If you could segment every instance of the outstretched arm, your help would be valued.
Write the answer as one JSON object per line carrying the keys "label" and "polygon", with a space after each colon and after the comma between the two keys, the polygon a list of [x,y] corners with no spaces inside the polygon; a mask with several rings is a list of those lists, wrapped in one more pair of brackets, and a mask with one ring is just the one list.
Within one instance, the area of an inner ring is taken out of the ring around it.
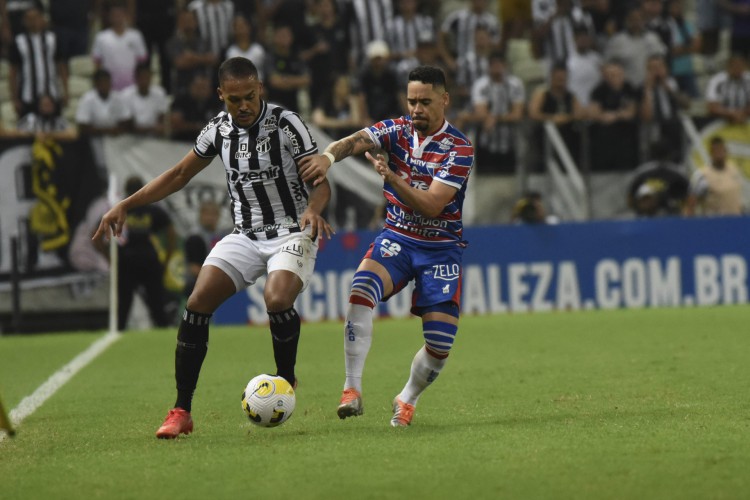
{"label": "outstretched arm", "polygon": [[372,163],[376,171],[380,174],[384,181],[390,184],[405,203],[414,210],[427,217],[437,217],[448,203],[452,200],[456,193],[457,189],[439,181],[432,182],[428,190],[422,190],[413,187],[390,169],[383,155],[379,154],[375,158],[368,152],[366,155],[367,159]]}
{"label": "outstretched arm", "polygon": [[[361,154],[375,148],[376,145],[365,131],[361,130],[353,134],[330,144],[322,155],[312,155],[302,158],[299,163],[299,170],[301,177],[304,182],[312,182],[315,186],[323,181],[328,170],[331,166],[333,162],[342,160],[348,156]],[[333,156],[332,160],[328,155]]]}
{"label": "outstretched arm", "polygon": [[101,237],[120,236],[125,222],[128,210],[153,203],[160,200],[181,189],[199,172],[210,163],[212,159],[202,158],[190,151],[183,159],[171,168],[149,182],[134,194],[116,204],[103,216],[99,226],[92,239],[96,240]]}

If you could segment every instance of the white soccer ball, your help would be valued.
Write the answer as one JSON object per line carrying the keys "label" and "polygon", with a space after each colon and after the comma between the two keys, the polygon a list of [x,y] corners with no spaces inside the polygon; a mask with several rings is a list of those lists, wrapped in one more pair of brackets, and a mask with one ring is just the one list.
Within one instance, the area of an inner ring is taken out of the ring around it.
{"label": "white soccer ball", "polygon": [[276,427],[287,421],[294,411],[296,404],[296,397],[293,387],[283,377],[265,374],[257,376],[250,380],[242,394],[242,407],[245,413],[253,424],[264,427]]}

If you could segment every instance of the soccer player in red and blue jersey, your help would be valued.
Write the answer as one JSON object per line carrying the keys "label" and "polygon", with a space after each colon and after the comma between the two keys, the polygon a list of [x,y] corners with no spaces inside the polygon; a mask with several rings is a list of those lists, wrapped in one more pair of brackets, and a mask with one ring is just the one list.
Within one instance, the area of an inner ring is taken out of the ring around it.
{"label": "soccer player in red and blue jersey", "polygon": [[[304,181],[322,182],[328,169],[335,162],[349,156],[364,153],[384,181],[383,191],[387,202],[387,214],[384,228],[366,253],[353,279],[346,318],[344,337],[346,361],[346,381],[337,414],[342,419],[363,414],[362,374],[372,338],[374,309],[377,304],[397,293],[413,279],[416,285],[412,300],[412,313],[421,316],[425,344],[414,357],[408,382],[394,400],[391,426],[402,427],[410,424],[419,397],[443,369],[457,333],[460,300],[462,256],[466,243],[463,239],[462,206],[473,161],[474,150],[469,140],[444,118],[449,99],[442,69],[421,65],[408,75],[407,100],[410,115],[379,122],[348,137],[330,144],[323,155],[312,155],[300,160],[300,172]],[[381,154],[372,157],[370,151],[379,147],[389,154],[387,159]]]}

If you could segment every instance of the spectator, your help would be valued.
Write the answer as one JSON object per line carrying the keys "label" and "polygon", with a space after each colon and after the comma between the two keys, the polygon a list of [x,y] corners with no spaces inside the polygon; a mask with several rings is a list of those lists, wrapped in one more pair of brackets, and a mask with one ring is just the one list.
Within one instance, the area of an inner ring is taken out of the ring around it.
{"label": "spectator", "polygon": [[367,57],[368,63],[360,74],[358,82],[358,87],[360,115],[365,123],[370,123],[396,117],[402,114],[399,99],[399,85],[397,73],[388,66],[389,52],[387,44],[381,40],[377,40],[370,43],[367,47]]}
{"label": "spectator", "polygon": [[88,91],[80,98],[76,112],[76,120],[79,134],[90,139],[94,159],[101,181],[108,178],[107,168],[102,137],[108,135],[117,135],[132,129],[132,121],[127,109],[119,93],[113,91],[111,77],[108,71],[104,69],[98,69],[93,76],[93,88]]}
{"label": "spectator", "polygon": [[532,96],[529,106],[529,118],[537,122],[533,137],[537,138],[536,144],[544,144],[542,126],[542,122],[552,122],[558,129],[568,150],[575,162],[580,160],[580,137],[574,126],[574,120],[579,120],[583,118],[583,109],[574,94],[568,90],[568,72],[565,63],[560,63],[552,68],[547,88],[539,86]]}
{"label": "spectator", "polygon": [[[167,299],[163,281],[165,269],[163,262],[168,262],[176,247],[176,233],[168,213],[158,205],[152,204],[145,206],[129,209],[118,251],[118,331],[126,330],[134,295],[142,287],[144,299],[154,326],[163,327],[170,325],[170,319],[166,310]],[[125,193],[128,197],[145,185],[140,177],[135,176],[127,179],[125,186]],[[166,258],[160,259],[153,242],[153,237],[162,237],[166,243]]]}
{"label": "spectator", "polygon": [[743,211],[743,177],[736,165],[728,157],[726,146],[723,139],[715,136],[710,143],[710,155],[711,163],[695,171],[690,182],[690,190],[685,211],[685,215],[695,215],[699,212],[703,215],[711,216],[732,215],[741,215]]}
{"label": "spectator", "polygon": [[198,225],[185,240],[184,247],[186,274],[184,293],[187,298],[192,292],[201,268],[209,252],[227,232],[219,230],[220,214],[219,205],[213,201],[205,201],[200,204]]}
{"label": "spectator", "polygon": [[25,11],[23,19],[26,32],[16,35],[10,54],[10,67],[8,81],[11,98],[18,118],[37,110],[39,96],[48,95],[55,100],[56,105],[67,102],[67,70],[62,55],[57,47],[55,34],[45,28],[45,21],[41,10],[35,6]]}
{"label": "spectator", "polygon": [[211,86],[211,81],[206,75],[196,74],[191,84],[187,95],[176,97],[171,106],[170,119],[172,138],[179,141],[193,142],[208,121],[218,114],[222,109],[221,104]]}
{"label": "spectator", "polygon": [[592,92],[589,115],[594,124],[591,130],[592,159],[592,170],[632,170],[638,163],[638,135],[636,119],[638,96],[637,91],[626,81],[623,67],[618,61],[611,61],[605,64],[603,71],[603,80]]}
{"label": "spectator", "polygon": [[678,162],[682,160],[684,150],[682,127],[679,114],[681,109],[688,105],[688,100],[686,96],[680,93],[676,83],[668,74],[666,62],[662,56],[654,55],[648,61],[646,81],[644,85],[640,107],[640,116],[642,125],[645,129],[648,141],[652,143],[659,141],[669,144],[670,152],[668,158]]}
{"label": "spectator", "polygon": [[666,14],[665,3],[663,0],[642,0],[641,5],[641,9],[644,25],[647,30],[657,35],[659,39],[665,47],[667,59],[670,59],[673,39],[671,31]]}
{"label": "spectator", "polygon": [[314,108],[324,106],[324,101],[330,99],[332,90],[338,77],[349,73],[349,59],[343,55],[348,53],[351,46],[349,33],[339,13],[336,0],[316,0],[314,11],[316,19],[310,29],[312,41],[312,47],[303,53],[303,59],[309,67],[311,76],[310,94]]}
{"label": "spectator", "polygon": [[727,14],[717,0],[696,0],[696,17],[701,40],[701,53],[706,57],[706,61],[709,71],[715,68],[714,62],[714,58],[717,54],[719,47],[719,36],[721,31],[729,25],[729,19]]}
{"label": "spectator", "polygon": [[112,80],[112,88],[117,91],[124,89],[134,83],[135,69],[138,63],[146,61],[148,56],[143,36],[138,30],[128,27],[128,16],[127,11],[121,3],[115,3],[110,8],[109,15],[110,27],[99,32],[95,37],[92,50],[92,56],[97,67],[105,69],[110,73]]}
{"label": "spectator", "polygon": [[746,70],[746,63],[744,57],[739,54],[734,54],[728,59],[726,70],[715,75],[710,79],[706,89],[706,99],[708,106],[709,116],[724,119],[731,123],[744,125],[750,113],[750,74]]}
{"label": "spectator", "polygon": [[151,63],[154,51],[158,54],[160,75],[160,82],[167,92],[171,92],[171,61],[168,54],[167,47],[168,40],[172,36],[176,22],[176,0],[129,0],[129,4],[134,12],[131,12],[131,19],[135,19],[135,27],[143,36],[147,52],[147,61]]}
{"label": "spectator", "polygon": [[627,76],[627,81],[635,87],[640,87],[645,80],[646,64],[649,57],[656,54],[665,55],[665,48],[658,36],[645,30],[641,9],[635,8],[630,11],[626,18],[626,29],[613,36],[606,45],[605,54],[606,59],[616,59],[620,61]]}
{"label": "spectator", "polygon": [[81,135],[94,137],[105,135],[116,135],[130,129],[129,123],[131,118],[121,96],[112,90],[112,80],[108,70],[100,69],[93,74],[93,88],[85,93],[79,101],[76,113],[76,121]]}
{"label": "spectator", "polygon": [[451,72],[455,72],[458,66],[457,61],[460,55],[468,53],[474,49],[474,30],[479,26],[485,27],[491,35],[492,44],[495,49],[500,49],[500,29],[497,17],[487,10],[488,0],[470,0],[470,6],[453,11],[445,19],[440,29],[439,48],[441,56]]}
{"label": "spectator", "polygon": [[504,56],[498,52],[494,52],[490,57],[489,73],[475,82],[472,87],[471,103],[473,111],[461,115],[459,122],[467,122],[478,129],[475,150],[475,164],[479,173],[495,173],[510,174],[515,172],[517,162],[516,133],[517,124],[523,119],[525,98],[525,91],[521,80],[507,72]]}
{"label": "spectator", "polygon": [[210,70],[218,63],[218,56],[211,52],[207,42],[199,36],[197,19],[194,12],[190,10],[183,10],[178,15],[175,35],[168,41],[168,56],[171,60],[173,69],[171,79],[172,94],[177,98],[188,94],[190,85],[196,75],[210,76],[214,72]]}
{"label": "spectator", "polygon": [[25,14],[30,8],[35,8],[43,13],[43,4],[38,0],[0,0],[0,45],[5,46],[10,45],[17,35],[25,31],[24,21]]}
{"label": "spectator", "polygon": [[91,201],[84,217],[75,228],[68,251],[68,260],[72,268],[80,272],[88,272],[107,273],[109,269],[109,257],[107,244],[101,239],[92,240],[92,238],[98,227],[102,216],[111,208],[106,196],[105,189],[101,189],[100,195]]}
{"label": "spectator", "polygon": [[360,129],[363,121],[359,115],[360,107],[356,95],[352,94],[349,75],[339,75],[334,85],[333,92],[328,94],[328,98],[321,102],[319,106],[314,109],[312,115],[312,120],[315,125],[322,128],[325,133],[335,140],[348,136]]}
{"label": "spectator", "polygon": [[355,72],[361,71],[366,64],[366,50],[370,42],[378,40],[387,40],[386,28],[393,19],[393,8],[391,0],[346,0],[344,4],[346,8],[342,15],[349,29],[351,42],[350,59],[350,68]]}
{"label": "spectator", "polygon": [[589,106],[591,94],[593,90],[601,81],[602,68],[602,62],[600,54],[593,50],[593,39],[590,34],[588,29],[585,28],[576,30],[575,37],[576,51],[569,56],[567,63],[569,88],[576,97],[581,105],[585,108]]}
{"label": "spectator", "polygon": [[750,0],[717,0],[717,3],[729,13],[731,17],[731,35],[730,48],[731,52],[741,54],[746,60],[750,55]]}
{"label": "spectator", "polygon": [[574,6],[573,0],[557,0],[556,14],[549,19],[550,20],[536,29],[536,36],[543,36],[546,56],[552,66],[560,62],[566,63],[570,56],[576,51],[575,34],[576,30],[586,30],[593,37],[595,33],[593,21],[588,13],[578,7]]}
{"label": "spectator", "polygon": [[543,203],[541,194],[536,191],[528,191],[517,201],[513,208],[511,216],[511,222],[515,224],[556,224],[560,222],[557,216],[547,214]]}
{"label": "spectator", "polygon": [[125,105],[128,110],[127,114],[132,118],[134,133],[145,136],[158,137],[164,136],[166,132],[165,125],[165,116],[169,106],[165,90],[160,86],[152,84],[152,72],[148,63],[144,62],[136,66],[135,79],[136,83],[122,91],[121,96]]}
{"label": "spectator", "polygon": [[45,94],[39,97],[37,101],[37,109],[23,116],[19,121],[17,125],[18,132],[22,135],[32,135],[42,138],[49,138],[59,140],[65,140],[74,139],[78,136],[76,131],[65,118],[61,116],[60,108],[56,101],[50,96]]}
{"label": "spectator", "polygon": [[188,4],[188,9],[195,13],[201,38],[206,41],[209,51],[219,59],[230,42],[230,30],[232,25],[231,21],[234,16],[234,4],[229,0],[194,0]]}
{"label": "spectator", "polygon": [[[616,13],[613,8],[611,0],[582,0],[580,3],[585,11],[590,15],[594,26],[595,38],[597,45],[603,46],[605,41],[617,32],[618,25],[618,21]],[[614,2],[619,5],[628,3],[626,2]]]}
{"label": "spectator", "polygon": [[684,0],[669,0],[668,5],[668,22],[671,32],[671,73],[681,91],[693,99],[699,97],[699,93],[694,70],[692,55],[698,52],[701,44],[700,38],[696,35],[694,26],[684,18]]}
{"label": "spectator", "polygon": [[474,32],[474,42],[473,49],[469,52],[459,55],[457,60],[456,83],[456,88],[451,97],[455,97],[457,100],[456,104],[458,108],[462,108],[465,101],[470,97],[472,84],[480,78],[488,74],[489,70],[489,59],[490,55],[493,51],[493,46],[490,32],[484,26],[478,26]]}
{"label": "spectator", "polygon": [[233,43],[227,48],[224,60],[234,57],[243,57],[252,61],[259,70],[259,79],[263,82],[263,68],[265,64],[265,50],[261,44],[254,40],[252,30],[253,29],[248,19],[242,16],[235,16],[233,20]]}
{"label": "spectator", "polygon": [[95,0],[55,0],[48,2],[51,25],[56,36],[58,48],[62,56],[66,61],[73,57],[85,55],[89,53],[89,34],[91,30],[93,18],[93,11]]}
{"label": "spectator", "polygon": [[653,159],[637,169],[629,185],[627,195],[627,204],[638,217],[671,216],[681,215],[688,193],[689,181],[677,165],[670,161],[671,149],[667,141],[661,140],[652,144],[650,155]]}
{"label": "spectator", "polygon": [[294,42],[294,34],[289,26],[279,26],[274,30],[272,49],[266,58],[266,90],[269,102],[280,105],[288,110],[296,112],[300,112],[299,91],[308,89],[310,82],[310,75],[307,67],[293,48]]}
{"label": "spectator", "polygon": [[276,28],[283,26],[289,27],[294,37],[292,48],[294,52],[301,54],[313,45],[311,34],[307,20],[308,11],[307,6],[308,0],[271,0],[271,6],[266,13],[269,14],[266,26],[270,25]]}
{"label": "spectator", "polygon": [[398,15],[392,19],[386,29],[386,40],[389,45],[392,59],[396,62],[406,58],[416,57],[417,42],[421,38],[434,37],[435,28],[433,18],[418,13],[418,0],[399,0],[398,5]]}

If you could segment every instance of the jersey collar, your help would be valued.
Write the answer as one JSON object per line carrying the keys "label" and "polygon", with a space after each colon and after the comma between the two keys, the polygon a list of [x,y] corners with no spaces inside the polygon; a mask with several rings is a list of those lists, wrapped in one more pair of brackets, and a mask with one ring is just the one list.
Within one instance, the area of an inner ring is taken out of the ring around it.
{"label": "jersey collar", "polygon": [[444,119],[442,125],[438,131],[431,135],[426,137],[420,144],[417,131],[414,126],[412,121],[412,147],[411,156],[415,158],[421,158],[424,151],[428,144],[432,141],[433,137],[442,134],[446,130],[448,126],[448,122]]}

